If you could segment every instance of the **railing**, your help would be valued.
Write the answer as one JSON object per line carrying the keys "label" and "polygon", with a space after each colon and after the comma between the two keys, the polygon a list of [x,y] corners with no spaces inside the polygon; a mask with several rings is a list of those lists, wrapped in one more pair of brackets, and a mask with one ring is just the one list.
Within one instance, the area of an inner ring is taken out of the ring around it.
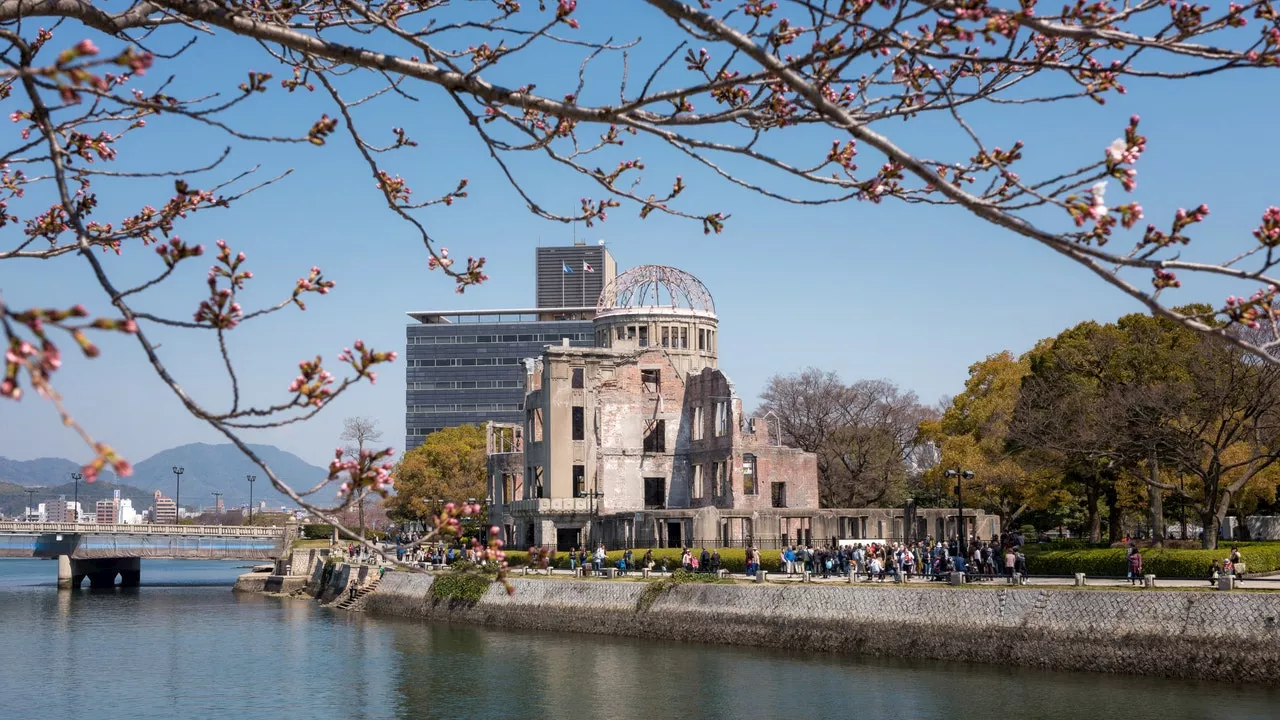
{"label": "railing", "polygon": [[53,533],[83,533],[206,536],[250,537],[284,537],[287,529],[280,527],[226,526],[189,525],[123,524],[15,522],[0,522],[0,533],[36,534]]}

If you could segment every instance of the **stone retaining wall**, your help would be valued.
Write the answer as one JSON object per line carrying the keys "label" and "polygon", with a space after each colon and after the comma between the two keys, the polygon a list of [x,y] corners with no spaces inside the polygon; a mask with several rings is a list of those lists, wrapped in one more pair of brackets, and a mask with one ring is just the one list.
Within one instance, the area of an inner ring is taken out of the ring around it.
{"label": "stone retaining wall", "polygon": [[511,596],[495,584],[478,603],[436,600],[429,595],[431,575],[390,572],[366,601],[365,612],[440,621],[558,632],[585,632],[670,640],[775,647],[813,651],[990,663],[1051,669],[1156,675],[1237,682],[1272,681],[1280,661],[1280,597],[1275,594],[1156,591],[1102,591],[1019,588],[986,589],[835,586],[684,584],[667,590],[645,611],[637,611],[646,582],[512,579],[516,592]]}

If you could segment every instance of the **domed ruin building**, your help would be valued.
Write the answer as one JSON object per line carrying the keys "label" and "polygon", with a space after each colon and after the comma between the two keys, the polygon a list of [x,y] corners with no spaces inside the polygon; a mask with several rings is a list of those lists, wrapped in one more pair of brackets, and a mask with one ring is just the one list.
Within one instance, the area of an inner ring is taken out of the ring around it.
{"label": "domed ruin building", "polygon": [[604,287],[595,310],[593,347],[549,346],[527,365],[524,424],[489,425],[490,522],[501,527],[509,547],[554,546],[562,550],[602,542],[611,547],[756,546],[775,547],[789,543],[828,542],[834,538],[890,537],[894,527],[892,510],[844,512],[818,509],[817,456],[782,444],[776,420],[746,417],[731,380],[718,368],[719,323],[711,293],[695,276],[673,267],[646,264],[623,272]]}

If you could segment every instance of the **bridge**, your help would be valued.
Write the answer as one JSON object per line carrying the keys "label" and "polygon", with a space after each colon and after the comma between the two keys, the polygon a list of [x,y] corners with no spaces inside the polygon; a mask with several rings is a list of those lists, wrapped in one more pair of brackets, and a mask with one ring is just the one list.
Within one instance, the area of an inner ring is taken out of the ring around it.
{"label": "bridge", "polygon": [[91,588],[113,587],[118,576],[123,587],[135,587],[140,583],[141,559],[273,560],[283,555],[290,539],[288,529],[283,527],[219,526],[180,525],[0,522],[0,557],[17,557],[58,559],[58,588],[78,588],[88,576]]}

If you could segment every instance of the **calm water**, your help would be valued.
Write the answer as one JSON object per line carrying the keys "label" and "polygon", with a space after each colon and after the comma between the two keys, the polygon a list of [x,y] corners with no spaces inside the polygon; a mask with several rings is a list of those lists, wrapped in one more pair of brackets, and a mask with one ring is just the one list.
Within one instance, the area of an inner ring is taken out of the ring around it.
{"label": "calm water", "polygon": [[[300,718],[311,720],[358,718],[867,718],[977,720],[992,718],[1275,718],[1280,715],[1280,690],[1223,686],[1091,675],[873,661],[734,648],[673,645],[580,635],[564,636],[435,626],[328,611],[306,601],[234,595],[229,587],[245,563],[144,560],[142,588],[135,590],[57,592],[53,562],[0,559],[0,718],[60,719],[78,715],[106,720],[141,718]],[[982,699],[953,701],[958,693]]]}

